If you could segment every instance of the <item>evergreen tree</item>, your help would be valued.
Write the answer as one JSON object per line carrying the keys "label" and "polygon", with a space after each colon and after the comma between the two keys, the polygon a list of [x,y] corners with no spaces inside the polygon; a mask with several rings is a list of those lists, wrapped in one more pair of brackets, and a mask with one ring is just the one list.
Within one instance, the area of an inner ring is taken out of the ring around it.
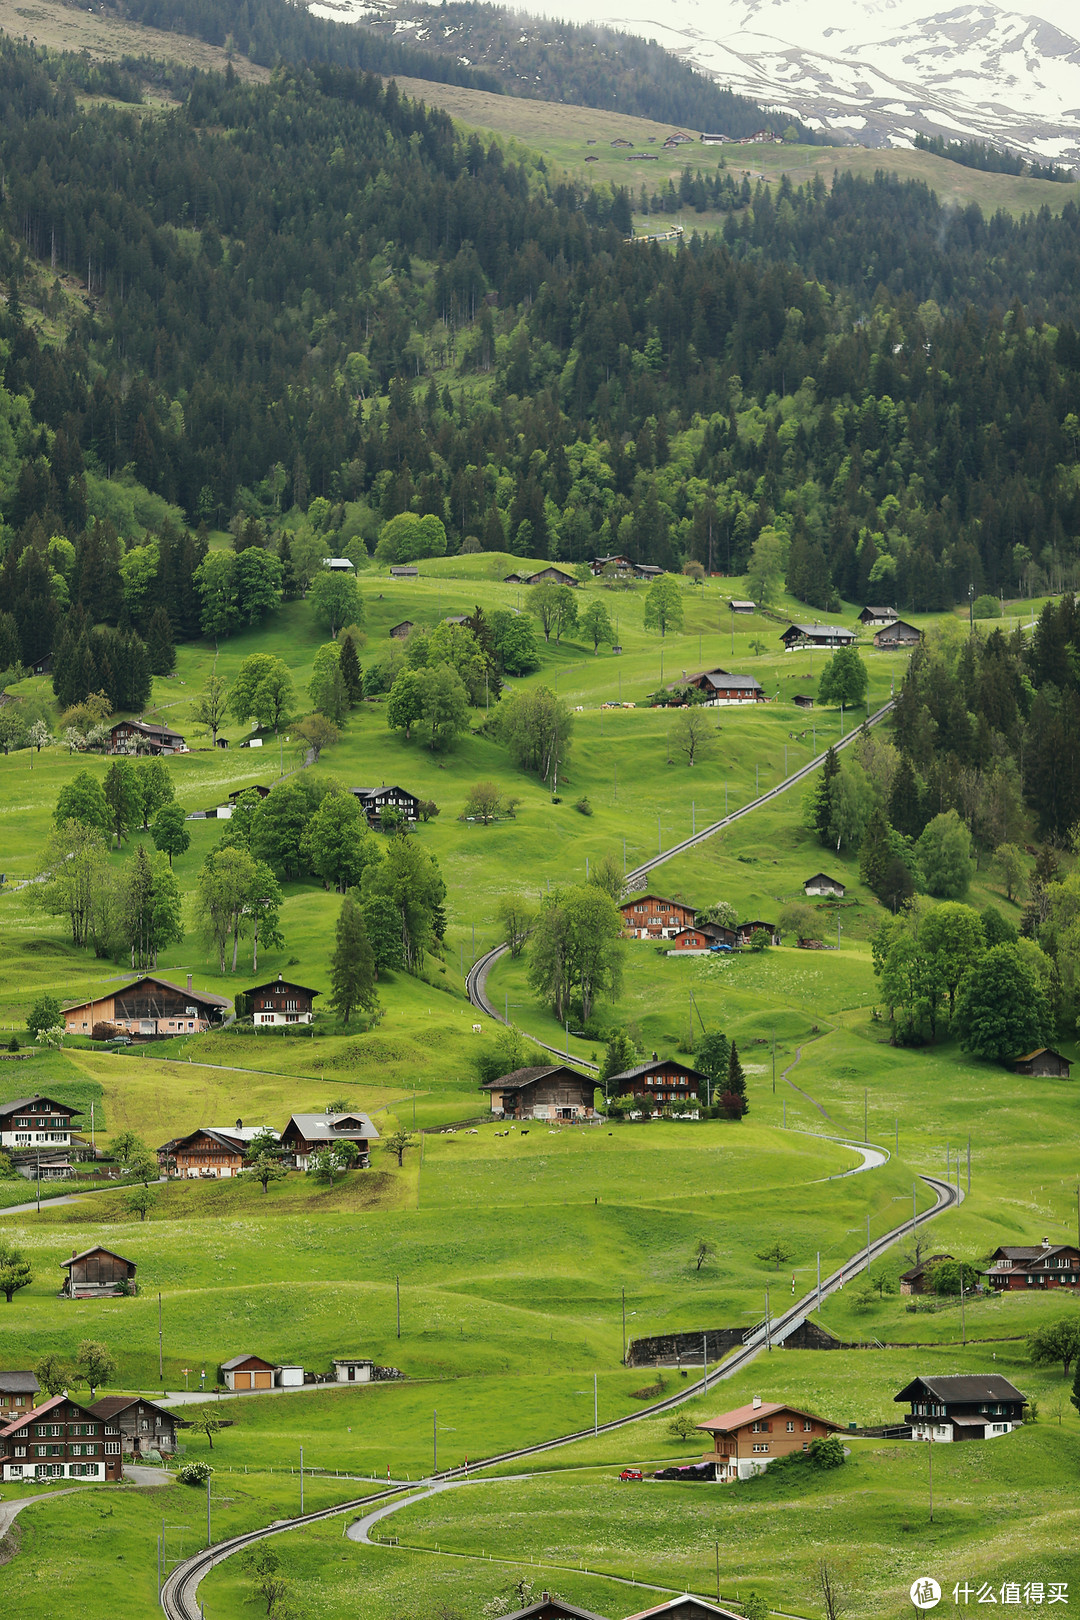
{"label": "evergreen tree", "polygon": [[373,1011],[377,1003],[375,987],[376,970],[374,957],[363,914],[353,891],[348,891],[344,897],[336,928],[336,946],[331,958],[331,1008],[346,1024],[357,1009]]}
{"label": "evergreen tree", "polygon": [[172,628],[167,611],[160,604],[153,612],[148,626],[146,646],[151,672],[155,675],[164,676],[172,673],[176,665],[176,655]]}
{"label": "evergreen tree", "polygon": [[859,855],[859,869],[862,880],[878,897],[882,899],[882,888],[892,857],[888,823],[880,807],[876,807],[872,813],[862,840]]}
{"label": "evergreen tree", "polygon": [[720,1099],[720,1104],[726,1114],[735,1118],[741,1117],[747,1113],[749,1107],[745,1075],[739,1057],[736,1044],[732,1040],[729,1055],[725,1090]]}
{"label": "evergreen tree", "polygon": [[814,825],[821,843],[827,847],[831,847],[833,840],[831,832],[832,820],[832,785],[840,770],[840,764],[834,748],[830,746],[825,757],[821,775],[818,782],[814,804]]}
{"label": "evergreen tree", "polygon": [[911,759],[904,753],[895,774],[888,803],[888,820],[897,831],[907,837],[918,838],[925,827],[925,818],[922,812],[919,787]]}
{"label": "evergreen tree", "polygon": [[359,703],[363,697],[363,674],[357,655],[355,643],[351,636],[346,636],[342,642],[340,658],[340,670],[350,706]]}

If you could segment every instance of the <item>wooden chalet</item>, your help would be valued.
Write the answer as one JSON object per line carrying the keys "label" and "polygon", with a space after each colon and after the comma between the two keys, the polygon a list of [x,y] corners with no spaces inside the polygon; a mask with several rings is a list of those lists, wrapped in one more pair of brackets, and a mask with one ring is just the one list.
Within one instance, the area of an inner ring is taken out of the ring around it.
{"label": "wooden chalet", "polygon": [[46,1096],[37,1095],[0,1104],[0,1149],[14,1154],[44,1151],[54,1154],[60,1149],[69,1149],[72,1142],[72,1124],[74,1119],[83,1117],[80,1110]]}
{"label": "wooden chalet", "polygon": [[419,577],[419,568],[415,565],[391,565],[389,571],[389,575],[391,579],[414,579]]}
{"label": "wooden chalet", "polygon": [[277,1364],[270,1363],[253,1354],[242,1354],[222,1363],[219,1370],[221,1375],[220,1381],[232,1390],[267,1390],[274,1387],[276,1373],[280,1370]]}
{"label": "wooden chalet", "polygon": [[661,577],[665,574],[666,570],[656,565],[636,563],[631,566],[635,578],[642,580],[652,581]]}
{"label": "wooden chalet", "polygon": [[531,585],[546,582],[550,582],[569,586],[573,588],[578,588],[579,584],[577,577],[553,565],[548,565],[528,576],[526,582]]}
{"label": "wooden chalet", "polygon": [[479,1087],[490,1095],[492,1114],[497,1118],[559,1120],[568,1121],[595,1118],[594,1098],[596,1080],[565,1065],[520,1068]]}
{"label": "wooden chalet", "polygon": [[804,893],[809,897],[820,897],[843,898],[846,892],[846,886],[838,880],[833,879],[826,874],[820,872],[804,882]]}
{"label": "wooden chalet", "polygon": [[235,804],[248,793],[255,793],[260,800],[267,798],[272,791],[271,787],[263,784],[249,784],[248,786],[231,791],[228,796],[229,801]]}
{"label": "wooden chalet", "polygon": [[109,1435],[105,1423],[87,1407],[64,1394],[53,1397],[0,1429],[0,1478],[11,1483],[61,1479],[96,1480],[118,1482],[122,1477],[121,1444],[119,1435]]}
{"label": "wooden chalet", "polygon": [[773,945],[778,945],[782,943],[775,924],[758,919],[737,924],[736,933],[742,945],[749,945],[753,936],[756,932],[763,931],[768,934]]}
{"label": "wooden chalet", "polygon": [[934,1268],[943,1262],[955,1259],[951,1254],[943,1252],[932,1255],[899,1275],[899,1291],[901,1295],[922,1295],[932,1292],[932,1273]]}
{"label": "wooden chalet", "polygon": [[1080,1249],[1071,1244],[1052,1245],[1045,1237],[1039,1246],[1001,1246],[991,1255],[988,1269],[984,1273],[992,1291],[1001,1292],[1019,1289],[1047,1289],[1068,1288],[1080,1290]]}
{"label": "wooden chalet", "polygon": [[30,666],[32,674],[38,676],[52,674],[54,666],[54,658],[52,653],[48,653],[35,660]]}
{"label": "wooden chalet", "polygon": [[35,1397],[40,1393],[40,1386],[36,1376],[32,1371],[10,1370],[0,1372],[0,1427],[24,1415],[35,1406]]}
{"label": "wooden chalet", "polygon": [[725,134],[717,132],[708,132],[700,134],[699,138],[702,145],[717,145],[728,144],[733,139]]}
{"label": "wooden chalet", "polygon": [[503,1617],[503,1620],[605,1620],[603,1617],[560,1598],[552,1596],[545,1591],[539,1599]]}
{"label": "wooden chalet", "polygon": [[205,1031],[222,1023],[231,1005],[227,998],[204,992],[194,992],[190,974],[185,988],[158,976],[141,975],[130,983],[100,996],[68,1005],[62,1013],[67,1031],[74,1033],[90,1033],[98,1023],[113,1024],[117,1030],[144,1037],[155,1037]]}
{"label": "wooden chalet", "polygon": [[89,1411],[107,1425],[106,1432],[110,1437],[120,1436],[121,1454],[128,1453],[136,1457],[154,1452],[167,1456],[176,1452],[176,1429],[191,1427],[189,1422],[175,1416],[165,1408],[141,1396],[122,1395],[100,1398],[89,1407]]}
{"label": "wooden chalet", "polygon": [[704,929],[694,926],[680,931],[670,938],[668,955],[696,954],[708,954],[713,947],[713,940]]}
{"label": "wooden chalet", "polygon": [[656,1108],[697,1107],[700,1094],[706,1092],[710,1082],[705,1075],[674,1059],[660,1060],[655,1052],[651,1060],[611,1077],[610,1083],[616,1094],[622,1097],[648,1098]]}
{"label": "wooden chalet", "polygon": [[813,1439],[826,1437],[843,1429],[841,1425],[785,1403],[765,1402],[755,1397],[751,1403],[722,1414],[696,1426],[713,1438],[713,1449],[703,1460],[715,1462],[717,1482],[726,1483],[749,1478],[763,1471],[778,1457],[797,1451],[806,1451]]}
{"label": "wooden chalet", "polygon": [[67,1274],[60,1296],[74,1299],[110,1297],[134,1291],[137,1263],[101,1246],[97,1245],[81,1252],[73,1251],[71,1258],[60,1262]]}
{"label": "wooden chalet", "polygon": [[403,640],[408,638],[415,626],[413,621],[405,620],[391,627],[388,632],[388,637],[391,639]]}
{"label": "wooden chalet", "polygon": [[521,572],[513,572],[504,577],[503,583],[518,585],[528,584],[529,580],[529,576]]}
{"label": "wooden chalet", "polygon": [[245,1006],[249,1006],[254,1027],[287,1025],[300,1023],[311,1024],[313,1020],[313,999],[320,994],[319,990],[284,980],[280,972],[277,979],[241,992]]}
{"label": "wooden chalet", "polygon": [[622,554],[612,554],[604,556],[591,558],[589,565],[594,577],[602,576],[610,569],[617,575],[623,575],[632,571],[634,565],[629,558]]}
{"label": "wooden chalet", "polygon": [[715,669],[694,674],[682,681],[668,685],[668,691],[674,691],[690,686],[702,694],[703,706],[725,706],[739,703],[765,701],[765,692],[760,683],[752,676],[741,674],[734,674],[721,669]]}
{"label": "wooden chalet", "polygon": [[917,646],[922,640],[922,631],[905,621],[899,620],[882,627],[876,631],[873,637],[873,646],[879,650],[894,650]]}
{"label": "wooden chalet", "polygon": [[854,632],[840,626],[820,624],[792,624],[779,637],[789,651],[799,647],[844,647],[852,645],[856,639]]}
{"label": "wooden chalet", "polygon": [[913,1441],[952,1442],[998,1437],[1021,1425],[1026,1397],[1003,1376],[995,1374],[916,1377],[894,1397],[894,1401],[909,1404],[910,1410],[904,1421],[909,1424]]}
{"label": "wooden chalet", "polygon": [[347,1141],[353,1144],[359,1155],[359,1168],[370,1167],[370,1150],[372,1142],[379,1140],[379,1133],[368,1116],[360,1111],[327,1112],[292,1114],[280,1135],[281,1146],[299,1170],[306,1170],[312,1153],[333,1147],[335,1143]]}
{"label": "wooden chalet", "polygon": [[794,704],[803,709],[813,709],[815,702],[814,697],[808,694],[796,694],[793,699]]}
{"label": "wooden chalet", "polygon": [[234,1127],[202,1127],[181,1138],[170,1139],[156,1150],[159,1166],[169,1179],[229,1179],[239,1174],[243,1169],[253,1140],[270,1128],[263,1126],[245,1126],[239,1118]]}
{"label": "wooden chalet", "polygon": [[657,939],[670,938],[694,924],[696,914],[693,907],[650,894],[634,896],[620,905],[624,936],[643,939],[652,938]]}
{"label": "wooden chalet", "polygon": [[350,790],[357,799],[372,828],[378,829],[381,812],[386,808],[394,809],[406,821],[416,822],[419,816],[419,798],[396,785],[383,785],[378,788],[355,787]]}
{"label": "wooden chalet", "polygon": [[1070,1078],[1071,1062],[1056,1050],[1045,1048],[1038,1048],[1033,1051],[1014,1060],[1011,1066],[1014,1073],[1037,1077],[1052,1077],[1066,1079]]}
{"label": "wooden chalet", "polygon": [[865,606],[858,616],[858,622],[862,625],[868,627],[877,627],[894,623],[899,619],[895,607]]}
{"label": "wooden chalet", "polygon": [[729,599],[729,608],[732,613],[738,615],[752,615],[756,610],[756,604],[752,601],[748,599]]}
{"label": "wooden chalet", "polygon": [[131,720],[122,720],[112,726],[106,752],[113,755],[126,754],[170,755],[190,751],[183,736],[171,727]]}

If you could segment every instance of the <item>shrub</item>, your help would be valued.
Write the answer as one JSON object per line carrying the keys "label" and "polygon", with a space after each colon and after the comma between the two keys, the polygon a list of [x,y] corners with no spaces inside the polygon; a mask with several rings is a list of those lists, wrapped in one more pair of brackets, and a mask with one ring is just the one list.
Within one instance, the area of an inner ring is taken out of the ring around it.
{"label": "shrub", "polygon": [[105,1021],[98,1021],[92,1028],[92,1039],[96,1041],[108,1041],[114,1039],[117,1033],[115,1024]]}
{"label": "shrub", "polygon": [[806,1458],[811,1466],[821,1470],[837,1468],[845,1462],[845,1451],[842,1443],[836,1435],[823,1438],[814,1439],[810,1443]]}
{"label": "shrub", "polygon": [[575,804],[575,809],[586,816],[591,816],[594,812],[587,796],[583,795]]}
{"label": "shrub", "polygon": [[734,1119],[741,1119],[747,1111],[748,1105],[745,1097],[737,1093],[728,1091],[722,1094],[719,1104],[720,1110],[725,1118]]}
{"label": "shrub", "polygon": [[179,1482],[192,1487],[204,1485],[213,1473],[212,1465],[205,1461],[195,1460],[185,1463],[179,1470],[177,1476]]}
{"label": "shrub", "polygon": [[1002,617],[1002,608],[1000,600],[996,597],[989,594],[984,594],[975,598],[972,607],[972,614],[974,619],[995,619]]}

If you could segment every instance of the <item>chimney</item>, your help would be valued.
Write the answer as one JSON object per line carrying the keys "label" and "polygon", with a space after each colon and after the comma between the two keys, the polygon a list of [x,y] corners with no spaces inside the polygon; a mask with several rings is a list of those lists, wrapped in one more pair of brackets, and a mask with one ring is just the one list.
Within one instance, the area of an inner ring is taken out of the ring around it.
{"label": "chimney", "polygon": [[71,1257],[73,1259],[77,1256],[78,1250],[73,1248]]}
{"label": "chimney", "polygon": [[187,979],[187,990],[189,993],[192,992],[193,987],[192,980],[192,974],[188,972]]}
{"label": "chimney", "polygon": [[752,1400],[752,1406],[754,1410],[760,1409],[762,1402],[760,1396],[755,1395]]}
{"label": "chimney", "polygon": [[240,1131],[243,1127],[242,1118],[237,1118],[235,1128]]}
{"label": "chimney", "polygon": [[1048,1250],[1051,1246],[1050,1241],[1047,1237],[1043,1237],[1041,1245],[1043,1250]]}

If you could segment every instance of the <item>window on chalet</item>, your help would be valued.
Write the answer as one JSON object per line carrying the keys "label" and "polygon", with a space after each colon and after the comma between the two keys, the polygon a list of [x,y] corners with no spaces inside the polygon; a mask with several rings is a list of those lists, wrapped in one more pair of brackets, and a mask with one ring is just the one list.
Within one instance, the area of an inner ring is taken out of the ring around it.
{"label": "window on chalet", "polygon": [[786,1431],[789,1433],[793,1433],[795,1429],[795,1425],[793,1420],[788,1420],[786,1424]]}

